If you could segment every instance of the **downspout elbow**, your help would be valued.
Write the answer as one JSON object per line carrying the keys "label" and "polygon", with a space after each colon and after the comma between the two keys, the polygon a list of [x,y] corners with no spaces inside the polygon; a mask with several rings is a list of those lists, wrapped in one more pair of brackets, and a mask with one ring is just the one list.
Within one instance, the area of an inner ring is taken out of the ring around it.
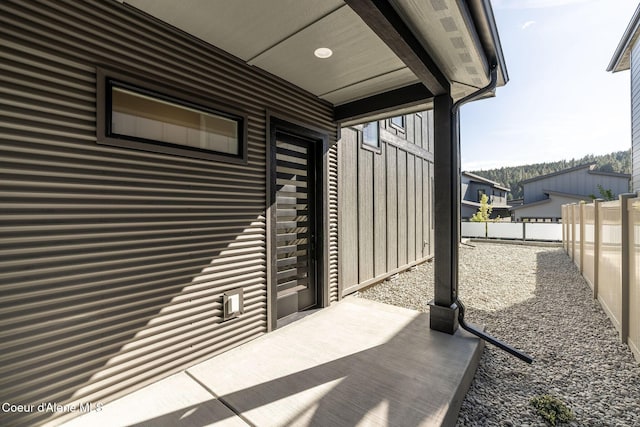
{"label": "downspout elbow", "polygon": [[496,88],[498,79],[498,69],[497,64],[491,64],[490,73],[490,80],[488,85],[471,94],[464,97],[453,104],[452,109],[452,114],[457,114],[461,106],[465,104],[478,98],[488,92],[492,91]]}

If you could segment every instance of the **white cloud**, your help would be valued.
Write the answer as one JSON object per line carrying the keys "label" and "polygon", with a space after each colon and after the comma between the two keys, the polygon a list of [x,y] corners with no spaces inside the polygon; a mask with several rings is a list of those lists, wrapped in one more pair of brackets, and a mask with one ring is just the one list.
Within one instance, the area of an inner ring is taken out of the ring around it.
{"label": "white cloud", "polygon": [[533,21],[531,20],[526,22],[522,25],[521,29],[524,30],[533,25],[536,24],[536,21]]}

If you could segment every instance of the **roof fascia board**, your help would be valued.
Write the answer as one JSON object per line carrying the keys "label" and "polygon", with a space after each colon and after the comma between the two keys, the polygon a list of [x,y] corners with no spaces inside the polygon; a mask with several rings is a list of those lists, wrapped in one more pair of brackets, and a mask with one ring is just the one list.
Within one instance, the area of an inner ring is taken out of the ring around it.
{"label": "roof fascia board", "polygon": [[599,175],[613,177],[631,179],[631,175],[630,174],[611,172],[607,172],[592,170],[590,170],[586,173],[594,175]]}
{"label": "roof fascia board", "polygon": [[526,204],[524,204],[516,206],[512,206],[511,209],[513,211],[523,209],[549,203],[553,200],[550,198],[546,198],[548,199],[545,199]]}
{"label": "roof fascia board", "polygon": [[549,190],[543,189],[542,192],[549,195],[555,195],[565,197],[582,200],[591,200],[591,197],[589,196],[584,195],[576,194],[561,192],[553,190]]}
{"label": "roof fascia board", "polygon": [[582,169],[587,168],[591,168],[595,167],[595,163],[586,164],[580,165],[570,168],[540,176],[527,179],[519,182],[520,185],[525,184],[539,180],[559,175],[576,171]]}
{"label": "roof fascia board", "polygon": [[360,99],[334,107],[334,120],[339,123],[351,122],[358,121],[365,122],[367,117],[375,116],[386,113],[391,114],[400,108],[404,108],[422,104],[433,101],[433,94],[421,83],[416,83],[411,85],[392,90]]}
{"label": "roof fascia board", "polygon": [[[473,207],[480,207],[481,205],[480,203],[466,200],[462,199],[464,200],[461,200],[461,204],[466,206]],[[500,209],[511,208],[511,206],[509,205],[500,205],[493,203],[489,205],[494,209]]]}
{"label": "roof fascia board", "polygon": [[614,72],[623,71],[629,69],[628,64],[621,68],[620,64],[627,51],[632,48],[634,42],[637,38],[640,25],[640,4],[636,10],[623,35],[607,68],[607,71]]}
{"label": "roof fascia board", "polygon": [[473,180],[477,182],[487,183],[497,188],[504,189],[502,190],[510,191],[510,189],[501,185],[500,183],[488,179],[472,173],[470,172],[462,172],[462,175],[465,175],[469,177]]}
{"label": "roof fascia board", "polygon": [[463,171],[462,174],[462,175],[470,177],[473,180],[484,182],[491,184],[498,184],[497,182],[493,181],[470,172]]}
{"label": "roof fascia board", "polygon": [[471,182],[474,182],[482,184],[488,185],[493,188],[505,191],[510,192],[510,189],[506,187],[501,186],[498,184],[490,182],[492,181],[488,181],[472,179]]}
{"label": "roof fascia board", "polygon": [[544,204],[549,203],[554,200],[553,197],[554,196],[562,197],[572,199],[578,201],[588,201],[592,200],[590,196],[579,195],[546,190],[541,191],[549,197],[544,199],[533,202],[512,207],[511,209],[514,210],[531,207]]}
{"label": "roof fascia board", "polygon": [[376,34],[407,66],[433,95],[442,95],[450,92],[450,84],[435,62],[391,5],[385,0],[344,0]]}

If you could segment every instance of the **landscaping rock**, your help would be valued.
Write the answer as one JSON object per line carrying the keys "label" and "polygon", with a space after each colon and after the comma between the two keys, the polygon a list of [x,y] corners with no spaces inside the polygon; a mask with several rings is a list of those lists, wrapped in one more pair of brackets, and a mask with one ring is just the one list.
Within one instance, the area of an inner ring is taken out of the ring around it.
{"label": "landscaping rock", "polygon": [[[459,294],[467,309],[466,321],[485,326],[489,333],[534,357],[534,363],[529,365],[487,343],[474,379],[461,408],[457,426],[543,426],[547,425],[529,403],[536,396],[550,394],[565,402],[577,418],[569,425],[584,426],[640,426],[640,367],[627,346],[620,343],[618,334],[573,263],[562,249],[485,243],[474,243],[474,247],[460,246],[460,275]],[[389,282],[384,282],[359,292],[361,297],[422,311],[428,311],[428,303],[433,297],[433,263],[427,262]]]}

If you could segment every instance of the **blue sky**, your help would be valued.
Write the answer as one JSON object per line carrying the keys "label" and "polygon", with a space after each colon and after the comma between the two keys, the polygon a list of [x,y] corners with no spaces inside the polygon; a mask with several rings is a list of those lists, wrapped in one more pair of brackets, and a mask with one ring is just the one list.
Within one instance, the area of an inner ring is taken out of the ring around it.
{"label": "blue sky", "polygon": [[588,154],[603,154],[630,148],[630,72],[609,73],[606,69],[621,38],[638,4],[632,0],[492,0],[510,80],[506,86],[497,89],[497,97],[466,104],[461,111],[461,152],[463,170],[477,170],[583,157]]}

